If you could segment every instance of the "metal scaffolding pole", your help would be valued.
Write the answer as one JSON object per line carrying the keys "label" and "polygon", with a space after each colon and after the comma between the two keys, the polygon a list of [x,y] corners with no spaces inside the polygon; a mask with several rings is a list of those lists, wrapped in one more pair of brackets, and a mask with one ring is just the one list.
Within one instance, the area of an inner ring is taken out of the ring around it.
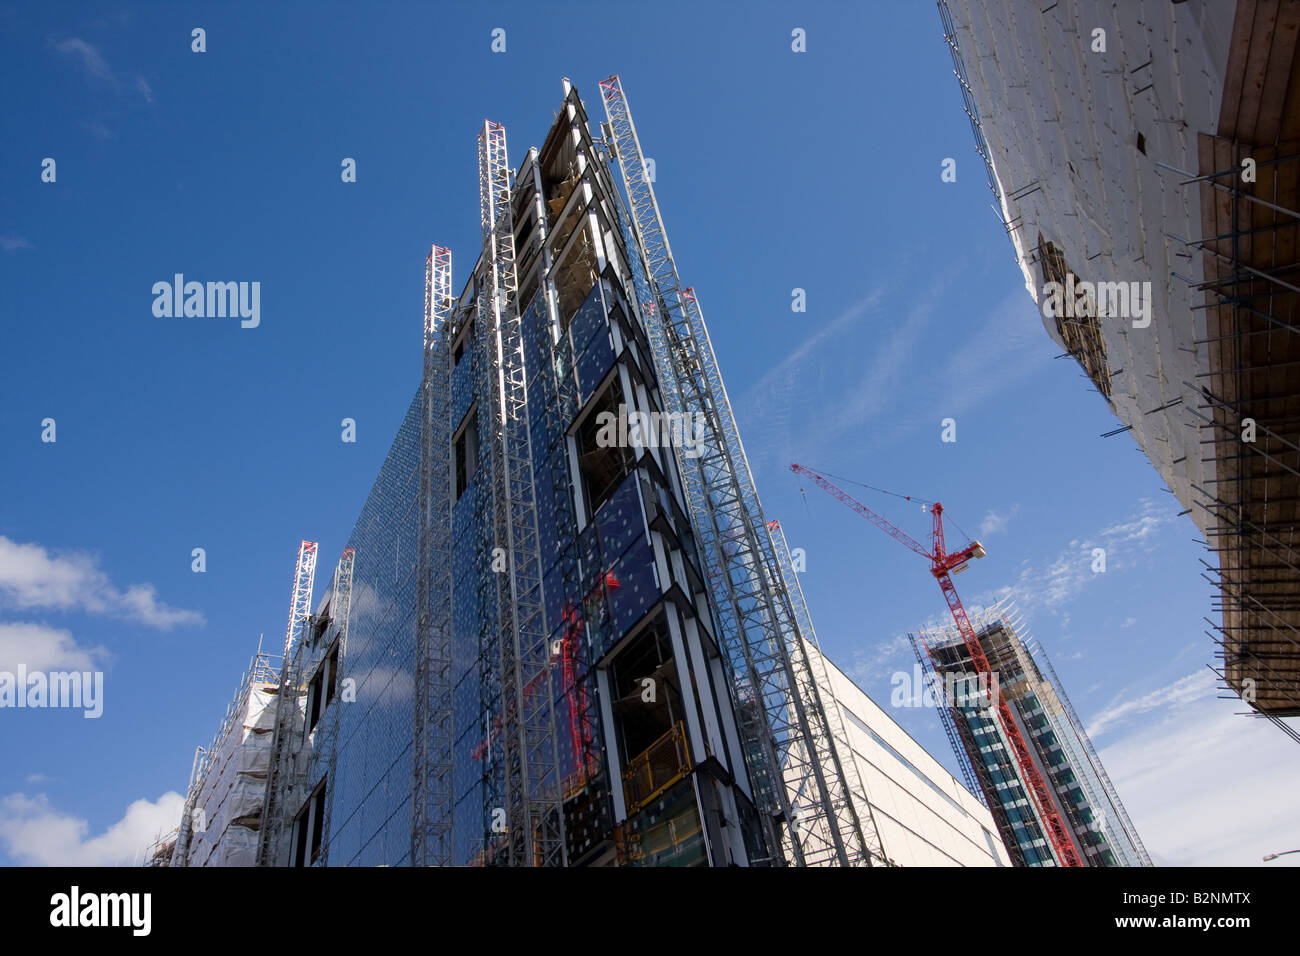
{"label": "metal scaffolding pole", "polygon": [[299,784],[299,760],[290,739],[298,723],[298,698],[302,695],[301,678],[296,658],[309,617],[317,555],[317,542],[303,540],[300,544],[291,591],[291,604],[285,639],[280,683],[276,703],[276,716],[266,794],[259,836],[258,865],[272,865],[279,850],[279,838],[291,824],[294,807],[285,799]]}
{"label": "metal scaffolding pole", "polygon": [[[327,752],[326,795],[320,831],[322,839],[318,856],[321,866],[327,866],[330,843],[332,811],[337,791],[336,781],[342,712],[342,707],[337,703],[333,708],[326,708],[328,718],[324,723],[323,734],[312,747],[317,754],[323,749]],[[339,647],[336,662],[330,665],[336,669],[329,678],[336,686],[346,661],[348,624],[350,613],[355,550],[349,546],[343,550],[335,570],[330,607],[331,618],[338,624],[337,642]]]}
{"label": "metal scaffolding pole", "polygon": [[791,600],[802,641],[799,649],[814,679],[812,687],[808,689],[809,696],[815,696],[826,715],[830,736],[834,743],[833,762],[843,778],[846,792],[854,798],[842,812],[854,816],[875,859],[883,863],[887,861],[869,797],[859,775],[855,757],[842,720],[839,706],[793,562],[783,528],[778,519],[767,522],[784,583]]}
{"label": "metal scaffolding pole", "polygon": [[450,364],[452,301],[451,251],[434,245],[426,263],[421,400],[421,440],[417,563],[411,864],[415,866],[443,866],[452,865],[453,781],[453,722],[451,664],[451,522],[450,425],[451,375]]}
{"label": "metal scaffolding pole", "polygon": [[[559,776],[554,694],[548,637],[546,633],[522,330],[518,308],[513,215],[505,127],[486,120],[479,136],[480,205],[486,279],[479,291],[478,314],[487,323],[493,516],[496,547],[504,550],[507,570],[496,575],[498,617],[493,650],[499,665],[500,713],[504,792],[498,796],[485,787],[485,825],[492,834],[494,821],[504,809],[508,864],[518,866],[562,866],[565,862],[564,826]],[[540,684],[538,692],[525,692]]]}
{"label": "metal scaffolding pole", "polygon": [[[795,865],[871,865],[874,861],[834,754],[831,732],[802,645],[788,593],[783,583],[730,407],[695,296],[680,283],[626,99],[617,75],[600,83],[614,152],[618,159],[630,209],[631,224],[643,263],[645,288],[637,290],[668,411],[687,413],[704,428],[703,455],[682,465],[687,495],[709,576],[720,571],[720,641],[728,654],[738,702],[756,701],[752,719],[742,723],[750,755],[762,754],[751,768],[757,802],[764,812],[771,862],[781,863],[776,851],[785,843]],[[789,792],[808,794],[808,803],[796,828]]]}

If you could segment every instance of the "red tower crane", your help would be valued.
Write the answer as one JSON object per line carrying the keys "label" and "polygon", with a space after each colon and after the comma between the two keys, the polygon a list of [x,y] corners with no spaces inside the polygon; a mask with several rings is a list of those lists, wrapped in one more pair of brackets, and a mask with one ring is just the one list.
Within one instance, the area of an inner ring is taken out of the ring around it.
{"label": "red tower crane", "polygon": [[[932,544],[928,549],[896,526],[855,499],[821,475],[795,462],[790,467],[792,471],[806,477],[909,549],[930,561],[930,572],[939,583],[973,665],[988,687],[994,687],[992,669],[952,581],[952,575],[965,570],[971,558],[984,558],[985,550],[977,540],[950,554],[946,548],[942,518],[944,506],[937,502],[930,506],[933,517]],[[1008,703],[1004,697],[998,694],[994,703],[1003,731],[1040,818],[1044,822],[1048,838],[1062,866],[1084,866],[1044,779],[1030,752]]]}

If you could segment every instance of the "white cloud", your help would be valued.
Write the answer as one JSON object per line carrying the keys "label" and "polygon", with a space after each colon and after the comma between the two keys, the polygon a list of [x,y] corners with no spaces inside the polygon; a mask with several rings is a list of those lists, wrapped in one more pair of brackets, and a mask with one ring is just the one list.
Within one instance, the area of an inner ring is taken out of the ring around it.
{"label": "white cloud", "polygon": [[9,252],[25,248],[32,248],[31,243],[26,239],[22,237],[14,235],[0,236],[0,251]]}
{"label": "white cloud", "polygon": [[988,512],[979,525],[979,532],[981,536],[987,536],[1005,531],[1010,520],[1018,511],[1019,505],[1015,504],[1006,513],[999,513],[993,510]]}
{"label": "white cloud", "polygon": [[751,457],[771,458],[773,463],[788,463],[791,440],[803,434],[803,423],[820,413],[833,399],[824,392],[826,376],[817,374],[827,361],[843,355],[843,342],[863,318],[875,312],[881,299],[881,291],[874,290],[833,319],[787,354],[748,389],[736,404]]}
{"label": "white cloud", "polygon": [[108,655],[102,647],[84,648],[78,645],[68,631],[51,628],[43,625],[23,622],[9,623],[0,622],[0,670],[14,672],[20,663],[29,671],[97,671]]}
{"label": "white cloud", "polygon": [[[115,93],[120,93],[125,85],[96,46],[80,38],[72,37],[52,44],[53,49],[71,58],[79,64],[89,77],[103,81],[113,88]],[[148,82],[138,73],[130,86],[149,103],[153,103],[153,92]]]}
{"label": "white cloud", "polygon": [[[1017,604],[1029,617],[1036,610],[1058,611],[1075,598],[1103,574],[1132,569],[1139,564],[1138,557],[1155,549],[1154,534],[1175,520],[1175,514],[1171,508],[1160,509],[1152,499],[1142,499],[1135,514],[1124,520],[1107,526],[1088,539],[1072,541],[1045,565],[1025,563],[1021,567],[1015,583],[993,592],[997,600],[1013,593]],[[1094,552],[1097,547],[1105,550],[1106,572],[1093,572]]]}
{"label": "white cloud", "polygon": [[77,60],[90,76],[112,82],[113,74],[106,61],[97,48],[91,44],[79,38],[73,37],[54,44],[54,49],[72,57]]}
{"label": "white cloud", "polygon": [[897,634],[892,637],[855,652],[852,663],[844,672],[860,686],[865,686],[870,682],[885,678],[902,667],[904,658],[911,662],[916,662],[907,634]]}
{"label": "white cloud", "polygon": [[1116,724],[1131,716],[1145,713],[1170,706],[1176,706],[1202,699],[1211,694],[1216,683],[1215,675],[1207,669],[1194,672],[1170,684],[1136,698],[1111,704],[1095,715],[1086,732],[1094,740]]}
{"label": "white cloud", "polygon": [[[1300,763],[1295,760],[1295,742],[1267,722],[1240,715],[1241,703],[1217,698],[1204,686],[1194,695],[1189,688],[1190,676],[1132,702],[1142,711],[1154,715],[1138,730],[1106,748],[1099,754],[1147,849],[1158,862],[1173,865],[1261,865],[1265,853],[1300,848],[1300,825],[1291,796],[1300,791]],[[1265,865],[1296,865],[1300,854]]]}
{"label": "white cloud", "polygon": [[59,610],[82,610],[88,613],[128,618],[148,626],[166,630],[179,625],[203,624],[203,616],[197,612],[172,608],[160,602],[152,584],[132,584],[124,592],[113,585],[91,556],[79,553],[53,554],[38,544],[20,544],[0,535],[0,598],[19,609],[48,608]]}
{"label": "white cloud", "polygon": [[854,431],[896,408],[896,401],[901,384],[906,380],[909,359],[924,340],[923,333],[933,317],[934,309],[931,298],[915,304],[878,349],[873,350],[872,360],[861,372],[857,385],[847,395],[837,398],[826,407],[836,409],[824,426],[829,435],[837,436],[846,431]]}
{"label": "white cloud", "polygon": [[127,807],[124,816],[100,834],[88,838],[89,826],[87,820],[56,810],[43,793],[32,797],[16,792],[0,799],[0,838],[9,856],[18,864],[44,866],[107,866],[136,864],[158,835],[174,828],[180,821],[185,797],[170,790],[154,802],[144,799],[136,800]]}
{"label": "white cloud", "polygon": [[[963,414],[1034,373],[1038,367],[1025,357],[1040,345],[1041,330],[1026,320],[1024,297],[1017,289],[994,307],[984,323],[973,329],[939,371],[932,368],[933,356],[925,349],[926,331],[936,307],[937,288],[913,306],[888,339],[869,353],[874,357],[861,372],[858,384],[843,401],[837,400],[832,404],[839,409],[828,424],[818,423],[818,437],[828,432],[838,437],[851,433],[858,442],[864,432],[875,438],[932,427],[937,438],[942,419]],[[961,388],[940,391],[901,409],[897,400],[899,388],[919,375],[936,382],[961,382]],[[990,368],[999,369],[999,375],[987,374]]]}

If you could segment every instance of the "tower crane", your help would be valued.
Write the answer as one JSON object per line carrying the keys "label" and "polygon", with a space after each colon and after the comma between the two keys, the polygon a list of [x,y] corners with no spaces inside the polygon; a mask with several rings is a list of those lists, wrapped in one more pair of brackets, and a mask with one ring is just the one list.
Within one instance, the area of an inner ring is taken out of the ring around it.
{"label": "tower crane", "polygon": [[[790,470],[807,478],[913,552],[929,560],[931,573],[939,584],[977,674],[985,680],[988,687],[994,687],[992,669],[952,581],[952,576],[965,570],[971,560],[985,557],[985,548],[976,540],[950,553],[945,544],[942,503],[936,502],[929,506],[933,517],[931,544],[928,548],[844,491],[820,474],[795,462]],[[1061,866],[1084,866],[1082,861],[1044,778],[1029,750],[1010,706],[1004,697],[998,695],[992,703],[1023,780],[1047,832],[1047,837]]]}

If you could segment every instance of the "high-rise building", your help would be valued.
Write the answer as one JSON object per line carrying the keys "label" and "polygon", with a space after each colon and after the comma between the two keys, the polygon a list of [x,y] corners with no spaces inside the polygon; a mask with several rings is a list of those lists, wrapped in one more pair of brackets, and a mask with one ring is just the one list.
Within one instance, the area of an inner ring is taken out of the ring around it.
{"label": "high-rise building", "polygon": [[1012,719],[1049,791],[1048,795],[1078,859],[1091,866],[1150,866],[1149,858],[1081,723],[1041,649],[1031,652],[1016,626],[1014,606],[1000,605],[972,618],[978,639],[996,680],[982,680],[976,675],[966,643],[954,625],[911,639],[925,648],[917,655],[932,668],[934,690],[964,771],[983,794],[1015,866],[1054,866],[1060,864],[1049,840],[1047,827],[1016,764],[1012,743],[991,706],[997,695],[1008,702]]}
{"label": "high-rise building", "polygon": [[[486,122],[479,137],[482,252],[458,296],[452,294],[450,252],[436,246],[427,261],[423,377],[327,588],[308,615],[315,544],[300,548],[259,836],[258,862],[271,865],[766,865],[1005,864],[987,811],[821,657],[781,538],[764,521],[694,292],[678,282],[620,83],[615,77],[600,84],[609,122],[594,140],[583,102],[566,80],[564,102],[542,146],[528,150],[516,171],[506,167],[505,129]],[[626,196],[614,185],[615,162],[621,168]]]}
{"label": "high-rise building", "polygon": [[1224,682],[1262,717],[1277,718],[1300,715],[1300,569],[1291,534],[1300,509],[1300,445],[1295,428],[1300,401],[1292,370],[1300,360],[1296,226],[1300,177],[1300,5],[1290,0],[1226,0],[1210,3],[1090,0],[937,0],[966,110],[1001,219],[1048,334],[1082,369],[1122,424],[1102,437],[1131,434],[1201,531],[1213,556],[1221,624],[1215,624]]}

